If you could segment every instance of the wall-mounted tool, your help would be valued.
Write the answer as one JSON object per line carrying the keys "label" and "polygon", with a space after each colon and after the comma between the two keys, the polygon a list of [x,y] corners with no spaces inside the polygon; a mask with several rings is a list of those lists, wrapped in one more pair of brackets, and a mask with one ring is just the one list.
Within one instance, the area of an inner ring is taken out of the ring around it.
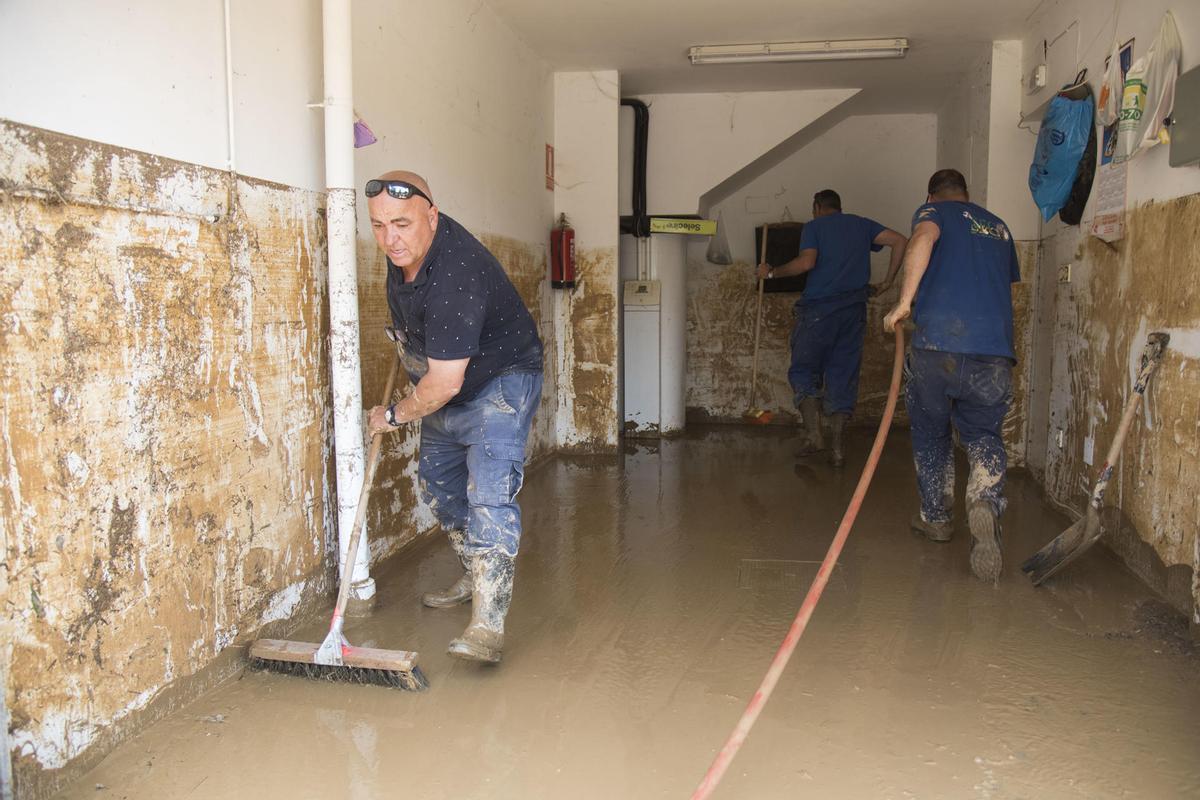
{"label": "wall-mounted tool", "polygon": [[1119,459],[1124,440],[1142,402],[1149,382],[1162,357],[1170,338],[1166,333],[1156,332],[1150,334],[1142,355],[1140,370],[1111,446],[1093,489],[1090,502],[1083,517],[1023,563],[1021,569],[1029,575],[1036,587],[1061,570],[1089,549],[1102,535],[1099,513],[1102,506],[1106,488]]}

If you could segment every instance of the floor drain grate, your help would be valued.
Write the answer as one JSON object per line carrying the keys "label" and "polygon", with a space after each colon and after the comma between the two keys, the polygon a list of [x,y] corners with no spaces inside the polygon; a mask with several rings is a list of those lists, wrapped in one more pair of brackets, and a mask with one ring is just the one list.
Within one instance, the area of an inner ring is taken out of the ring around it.
{"label": "floor drain grate", "polygon": [[[821,561],[811,561],[775,559],[743,559],[739,562],[737,588],[753,588],[766,587],[780,589],[802,589],[807,587],[816,575]],[[840,565],[835,565],[833,577],[840,578]]]}

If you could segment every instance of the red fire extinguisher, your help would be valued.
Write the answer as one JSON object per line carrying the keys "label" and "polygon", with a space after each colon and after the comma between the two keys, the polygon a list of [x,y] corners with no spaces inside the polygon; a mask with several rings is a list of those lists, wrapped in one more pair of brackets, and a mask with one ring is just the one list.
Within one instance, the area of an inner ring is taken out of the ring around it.
{"label": "red fire extinguisher", "polygon": [[551,283],[553,288],[575,288],[575,232],[569,225],[566,215],[561,213],[557,226],[551,232]]}

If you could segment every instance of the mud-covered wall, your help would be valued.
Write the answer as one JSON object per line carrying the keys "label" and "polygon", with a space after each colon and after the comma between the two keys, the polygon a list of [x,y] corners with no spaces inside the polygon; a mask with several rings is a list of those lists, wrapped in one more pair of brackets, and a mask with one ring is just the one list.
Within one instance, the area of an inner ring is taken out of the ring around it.
{"label": "mud-covered wall", "polygon": [[[687,402],[689,417],[693,421],[741,422],[749,404],[757,291],[752,265],[743,262],[721,267],[702,260],[688,260],[688,385]],[[793,425],[799,421],[786,375],[790,361],[789,337],[794,323],[793,307],[797,294],[764,294],[762,327],[759,356],[759,388],[756,407],[775,412],[774,422]],[[1023,281],[1013,285],[1014,325],[1018,364],[1014,372],[1014,402],[1003,428],[1012,466],[1024,464],[1030,376],[1032,293],[1038,267],[1037,243],[1022,242],[1017,244]],[[869,300],[856,423],[872,423],[881,417],[892,373],[893,339],[882,330],[882,318],[896,301],[899,289],[894,287],[887,293]],[[902,399],[896,417],[903,424],[906,420]]]}
{"label": "mud-covered wall", "polygon": [[559,388],[556,400],[558,407],[558,439],[560,450],[576,452],[609,452],[617,445],[618,419],[618,367],[617,354],[618,328],[616,287],[618,270],[617,247],[598,247],[576,250],[578,277],[574,289],[554,290],[557,309],[557,336]]}
{"label": "mud-covered wall", "polygon": [[[1113,248],[1072,228],[1061,231],[1050,245],[1073,263],[1071,281],[1056,285],[1049,419],[1045,480],[1049,496],[1076,511],[1081,509],[1113,437],[1128,398],[1148,332],[1161,330],[1172,334],[1169,349],[1148,390],[1145,407],[1132,426],[1106,498],[1105,538],[1132,568],[1200,623],[1200,538],[1196,535],[1200,522],[1200,281],[1200,193],[1144,205],[1127,212],[1127,236]],[[1057,432],[1062,431],[1063,447],[1057,446]]]}
{"label": "mud-covered wall", "polygon": [[23,794],[55,784],[55,772],[99,742],[109,741],[142,712],[212,663],[227,646],[243,642],[328,587],[332,523],[327,374],[324,228],[321,195],[0,121],[0,347],[4,384],[0,414],[0,534],[2,538],[0,652],[7,668],[11,737]]}

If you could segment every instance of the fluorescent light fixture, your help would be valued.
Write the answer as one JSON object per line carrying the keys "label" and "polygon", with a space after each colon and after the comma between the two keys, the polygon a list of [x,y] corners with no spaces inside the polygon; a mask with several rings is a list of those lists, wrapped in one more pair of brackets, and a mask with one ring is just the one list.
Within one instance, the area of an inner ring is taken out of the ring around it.
{"label": "fluorescent light fixture", "polygon": [[904,38],[889,38],[836,41],[786,42],[746,44],[694,46],[690,48],[688,56],[693,65],[769,62],[774,61],[807,61],[844,60],[903,57],[908,49],[908,40]]}

